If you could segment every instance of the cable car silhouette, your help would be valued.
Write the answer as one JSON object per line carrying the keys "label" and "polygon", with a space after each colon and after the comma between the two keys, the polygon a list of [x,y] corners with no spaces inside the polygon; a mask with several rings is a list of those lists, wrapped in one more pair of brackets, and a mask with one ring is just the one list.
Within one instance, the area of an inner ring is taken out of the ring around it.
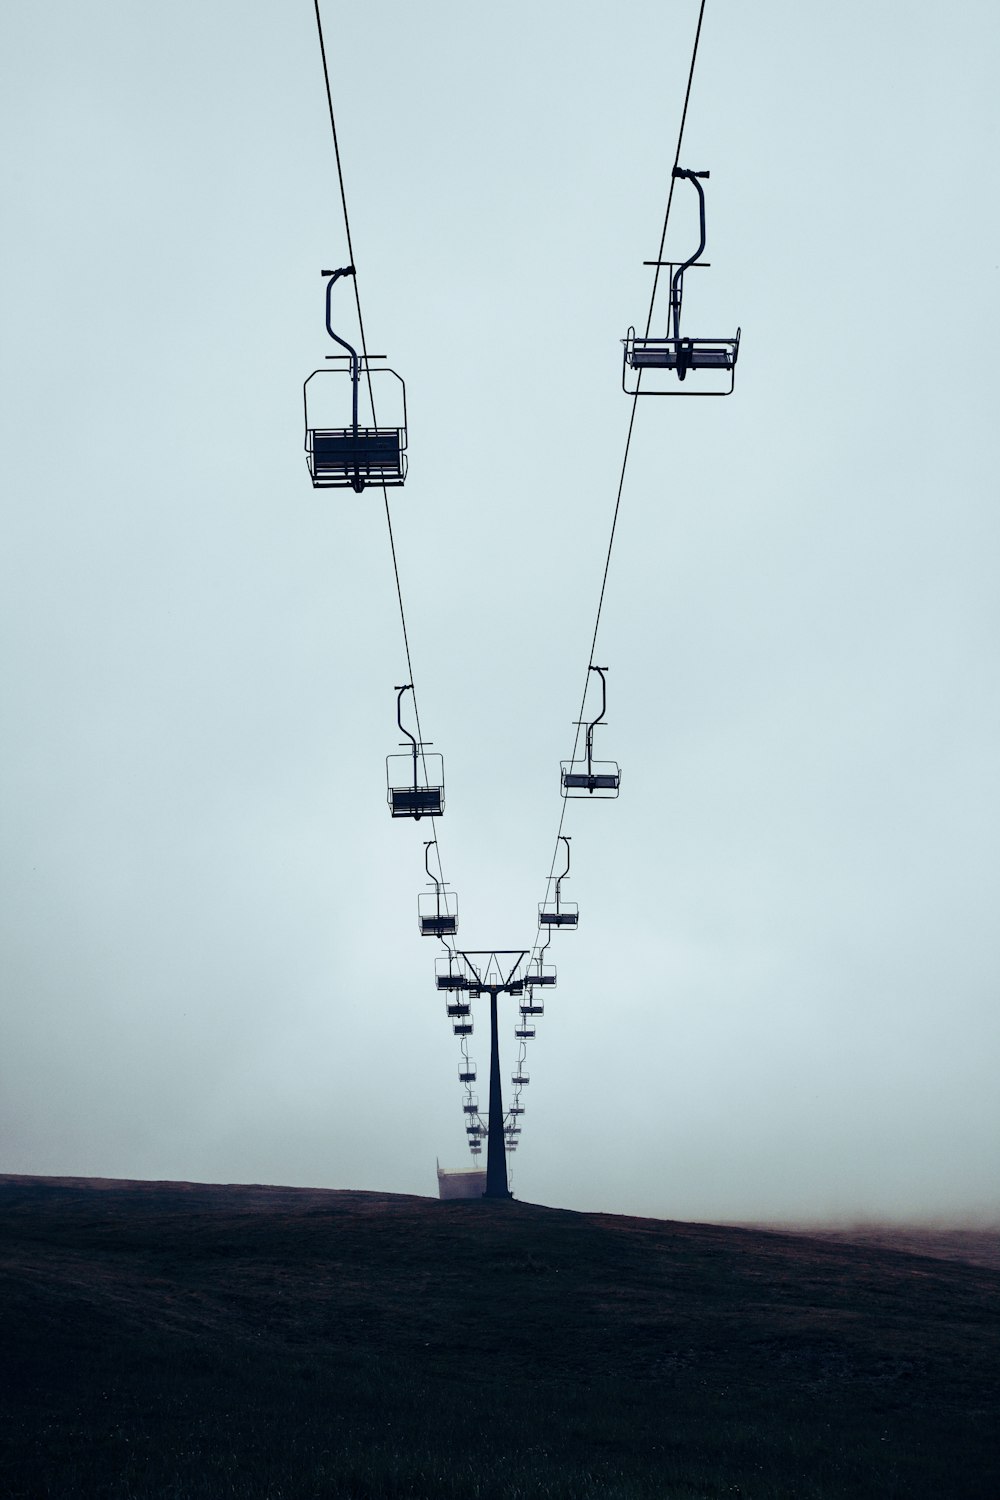
{"label": "cable car silhouette", "polygon": [[477,1116],[479,1111],[478,1106],[478,1100],[474,1097],[470,1097],[463,1103],[463,1111],[467,1114]]}
{"label": "cable car silhouette", "polygon": [[397,721],[400,729],[411,743],[411,751],[403,755],[391,755],[386,758],[388,790],[387,798],[393,818],[411,817],[417,820],[424,816],[436,817],[444,814],[444,798],[443,757],[439,754],[424,754],[425,744],[431,742],[420,742],[403,725],[401,719],[401,704],[403,693],[412,690],[412,683],[395,687],[397,694]]}
{"label": "cable car silhouette", "polygon": [[525,1040],[534,1039],[536,1035],[536,1029],[534,1023],[523,1019],[515,1026],[515,1037],[520,1040]]}
{"label": "cable car silhouette", "polygon": [[530,961],[524,980],[525,985],[528,990],[538,986],[553,987],[556,983],[556,970],[555,965],[543,963],[541,958]]}
{"label": "cable car silhouette", "polygon": [[[631,326],[624,343],[622,384],[628,395],[729,395],[733,391],[741,331],[738,327],[735,338],[683,338],[680,327],[685,272],[692,267],[699,268],[710,264],[699,260],[706,246],[705,197],[700,179],[708,179],[709,173],[674,167],[673,178],[690,180],[697,192],[699,201],[700,239],[696,251],[684,262],[648,262],[644,264],[668,266],[671,273],[670,308],[667,325],[673,331],[665,338],[639,337]],[[629,369],[639,372],[646,370],[673,372],[681,386],[690,372],[717,372],[723,379],[702,381],[696,379],[688,389],[681,389],[669,382],[664,386],[643,385],[638,375],[633,389],[627,385]]]}
{"label": "cable car silhouette", "polygon": [[465,1083],[475,1082],[477,1074],[475,1065],[466,1059],[459,1065],[458,1076],[460,1082]]}
{"label": "cable car silhouette", "polygon": [[471,1018],[466,1020],[458,1020],[453,1023],[453,1030],[455,1035],[461,1037],[466,1037],[472,1034],[473,1030],[473,1024]]}
{"label": "cable car silhouette", "polygon": [[514,1102],[509,1107],[508,1113],[513,1116],[523,1115],[525,1111],[525,1107],[518,1102]]}
{"label": "cable car silhouette", "polygon": [[519,1088],[529,1085],[529,1075],[520,1068],[512,1076],[511,1080],[513,1085]]}
{"label": "cable car silhouette", "polygon": [[435,960],[435,982],[437,990],[460,991],[468,990],[470,986],[468,978],[457,965],[461,964],[455,955],[449,952],[448,957]]}
{"label": "cable car silhouette", "polygon": [[[551,942],[551,929],[576,929],[578,924],[578,907],[576,903],[563,902],[561,898],[561,889],[562,881],[567,878],[570,867],[570,836],[559,835],[565,844],[567,861],[565,869],[555,881],[555,902],[546,901],[539,904],[538,915],[538,926],[549,930]],[[544,978],[545,967],[539,958],[539,970],[542,977],[534,979],[527,975],[527,983],[555,984],[554,968],[551,980]]]}
{"label": "cable car silhouette", "polygon": [[470,1015],[471,1011],[471,1006],[468,1000],[449,999],[446,1003],[446,1014],[451,1018],[465,1017]]}
{"label": "cable car silhouette", "polygon": [[425,869],[435,889],[433,894],[421,894],[418,898],[418,920],[421,935],[442,937],[456,934],[458,929],[457,899],[454,893],[448,892],[446,886],[431,873],[429,866],[429,848],[436,844],[436,840],[425,841]]}
{"label": "cable car silhouette", "polygon": [[[620,781],[620,770],[617,763],[608,761],[594,761],[593,756],[593,736],[594,728],[605,721],[603,717],[606,706],[606,667],[590,666],[589,671],[597,672],[600,677],[602,686],[602,707],[596,719],[587,723],[584,760],[561,761],[561,790],[564,797],[587,797],[615,798],[619,795]],[[574,721],[581,725],[587,721]]]}
{"label": "cable car silhouette", "polygon": [[544,1014],[544,1001],[531,994],[528,998],[520,1003],[519,1010],[522,1017]]}
{"label": "cable car silhouette", "polygon": [[[331,361],[348,361],[347,369],[324,369],[313,371],[304,382],[305,450],[314,488],[353,488],[358,494],[372,482],[385,486],[402,486],[406,475],[407,449],[405,383],[396,372],[388,368],[372,370],[371,361],[385,356],[362,356],[333,329],[331,321],[331,298],[334,285],[342,277],[356,275],[354,266],[320,272],[328,279],[326,294],[326,324],[328,335],[348,353],[326,357]],[[390,375],[401,387],[396,393],[396,406],[401,392],[401,418],[398,426],[359,426],[359,389],[362,366],[374,408],[373,382]],[[351,421],[346,425],[346,392],[341,381],[345,373],[351,378]]]}

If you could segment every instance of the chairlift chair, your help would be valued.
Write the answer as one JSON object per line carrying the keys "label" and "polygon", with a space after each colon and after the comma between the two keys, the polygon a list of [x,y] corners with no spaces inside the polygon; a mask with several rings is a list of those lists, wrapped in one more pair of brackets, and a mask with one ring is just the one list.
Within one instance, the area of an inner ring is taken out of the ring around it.
{"label": "chairlift chair", "polygon": [[[567,878],[570,867],[570,836],[558,835],[566,847],[566,867],[554,883],[554,901],[547,900],[539,904],[538,913],[538,923],[540,928],[548,929],[550,936],[553,929],[564,929],[575,930],[578,925],[578,907],[576,903],[562,901],[561,893],[562,881]],[[555,983],[555,972],[552,968],[552,978],[547,982],[544,976],[544,970],[539,959],[539,971],[542,977],[537,980],[528,979],[529,983]]]}
{"label": "chairlift chair", "polygon": [[525,1040],[534,1039],[536,1035],[536,1028],[533,1022],[522,1019],[519,1024],[515,1026],[515,1037],[519,1040]]}
{"label": "chairlift chair", "polygon": [[461,1083],[471,1083],[476,1081],[477,1075],[476,1067],[472,1062],[465,1061],[459,1065],[458,1076]]}
{"label": "chairlift chair", "polygon": [[453,1023],[453,1031],[456,1036],[461,1037],[466,1037],[472,1034],[473,1030],[473,1023],[470,1018],[465,1020],[458,1020]]}
{"label": "chairlift chair", "polygon": [[515,1087],[520,1088],[529,1085],[529,1075],[521,1069],[520,1069],[512,1075],[512,1083]]}
{"label": "chairlift chair", "polygon": [[477,1139],[470,1139],[469,1146],[470,1152],[475,1156],[481,1154],[482,1148],[480,1141]]}
{"label": "chairlift chair", "polygon": [[552,964],[544,964],[540,958],[529,961],[529,966],[524,979],[525,986],[529,991],[536,987],[553,987],[556,983],[556,967]]}
{"label": "chairlift chair", "polygon": [[522,1115],[525,1111],[524,1106],[517,1102],[515,1102],[509,1106],[508,1112],[512,1115]]}
{"label": "chairlift chair", "polygon": [[446,1013],[451,1018],[461,1018],[469,1015],[471,1011],[471,1007],[467,999],[449,999],[446,1004]]}
{"label": "chairlift chair", "polygon": [[411,817],[417,820],[424,816],[442,816],[444,809],[444,791],[443,758],[440,754],[425,754],[425,742],[418,741],[401,723],[401,704],[403,693],[412,690],[412,683],[395,687],[397,694],[397,724],[411,742],[411,750],[403,755],[391,755],[387,757],[388,801],[393,818]]}
{"label": "chairlift chair", "polygon": [[541,997],[537,998],[533,995],[529,995],[529,997],[520,1003],[519,1009],[521,1017],[539,1015],[544,1014],[544,1003]]}
{"label": "chairlift chair", "polygon": [[[706,249],[705,196],[700,179],[707,179],[709,174],[674,167],[673,178],[690,180],[697,192],[699,201],[700,241],[695,253],[682,263],[654,262],[657,266],[667,264],[671,273],[669,326],[673,331],[665,338],[639,337],[631,326],[624,342],[622,387],[629,395],[699,395],[722,396],[732,394],[741,333],[739,327],[734,338],[682,337],[680,327],[685,272],[690,268],[708,265],[698,259]],[[633,388],[627,384],[629,369],[636,371],[664,371],[676,374],[678,386],[668,381],[666,385],[643,384],[638,374]],[[681,388],[690,372],[696,372],[696,379],[686,388]],[[708,379],[697,378],[697,372],[707,372]],[[712,379],[713,373],[723,379]]]}
{"label": "chairlift chair", "polygon": [[433,894],[421,894],[418,898],[418,910],[419,928],[421,935],[443,938],[458,933],[457,899],[454,893],[448,891],[444,883],[433,875],[429,866],[429,848],[436,845],[436,840],[425,841],[425,869],[434,888]]}
{"label": "chairlift chair", "polygon": [[466,974],[461,970],[460,962],[455,955],[449,952],[448,956],[435,960],[435,982],[437,990],[456,991],[469,991],[470,983]]}
{"label": "chairlift chair", "polygon": [[[348,353],[326,357],[345,368],[326,368],[312,372],[304,382],[305,450],[314,488],[352,488],[360,494],[368,483],[397,487],[405,483],[407,441],[405,383],[395,371],[388,368],[372,368],[372,361],[384,356],[359,356],[356,350],[333,330],[331,320],[332,288],[341,277],[356,275],[354,266],[320,272],[328,279],[326,294],[326,324],[328,335]],[[359,425],[359,390],[362,368],[374,403],[374,382],[379,381],[380,394],[388,398],[386,375],[399,384],[392,389],[399,422],[396,426]],[[343,425],[346,414],[345,374],[351,382],[351,423]]]}
{"label": "chairlift chair", "polygon": [[606,704],[606,667],[592,666],[588,669],[599,674],[602,686],[602,708],[595,720],[586,722],[585,759],[561,762],[561,788],[563,797],[586,797],[615,798],[619,795],[620,781],[620,770],[617,763],[593,760],[593,733],[596,726],[603,723]]}
{"label": "chairlift chair", "polygon": [[479,1110],[478,1101],[474,1098],[468,1098],[463,1105],[463,1109],[464,1113],[477,1117]]}

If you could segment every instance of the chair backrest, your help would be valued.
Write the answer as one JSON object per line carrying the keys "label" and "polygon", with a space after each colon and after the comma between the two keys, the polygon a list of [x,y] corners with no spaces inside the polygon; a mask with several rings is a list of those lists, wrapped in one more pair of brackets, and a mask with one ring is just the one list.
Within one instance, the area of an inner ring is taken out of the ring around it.
{"label": "chair backrest", "polygon": [[442,793],[440,788],[408,788],[402,789],[390,788],[392,816],[412,816],[416,814],[435,816],[441,815],[443,808]]}
{"label": "chair backrest", "polygon": [[398,429],[359,429],[356,437],[352,429],[330,431],[314,431],[312,449],[315,468],[319,473],[359,470],[366,472],[377,471],[400,472],[401,466],[400,438]]}

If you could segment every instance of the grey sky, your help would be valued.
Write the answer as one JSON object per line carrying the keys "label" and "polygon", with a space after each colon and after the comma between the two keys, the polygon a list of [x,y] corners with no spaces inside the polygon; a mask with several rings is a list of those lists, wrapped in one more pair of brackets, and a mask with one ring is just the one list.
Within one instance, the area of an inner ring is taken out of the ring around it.
{"label": "grey sky", "polygon": [[[708,3],[683,157],[708,183],[708,270],[690,275],[684,316],[712,334],[744,329],[732,400],[640,402],[598,649],[610,669],[608,719],[597,745],[624,768],[619,802],[572,810],[578,930],[552,943],[560,978],[533,1046],[515,1191],[532,1200],[683,1218],[997,1212],[998,752],[995,424],[998,317],[996,5]],[[392,824],[384,803],[384,755],[397,747],[392,687],[406,672],[380,498],[312,491],[302,455],[301,382],[326,354],[320,268],[347,259],[311,5],[39,3],[0,12],[5,211],[1,430],[4,451],[1,1168],[8,1171],[280,1182],[432,1193],[434,1160],[465,1162],[456,1046],[432,983],[434,946],[416,934],[424,826]],[[571,745],[631,402],[620,391],[620,337],[646,310],[697,7],[696,0],[633,0],[628,6],[328,4],[323,9],[368,343],[408,379],[412,471],[392,505],[424,731],[445,756],[448,797],[440,844],[468,946],[531,944],[558,819],[558,764]],[[678,192],[668,252],[690,249],[694,206]],[[480,1020],[471,1050],[485,1074],[487,1036]]]}

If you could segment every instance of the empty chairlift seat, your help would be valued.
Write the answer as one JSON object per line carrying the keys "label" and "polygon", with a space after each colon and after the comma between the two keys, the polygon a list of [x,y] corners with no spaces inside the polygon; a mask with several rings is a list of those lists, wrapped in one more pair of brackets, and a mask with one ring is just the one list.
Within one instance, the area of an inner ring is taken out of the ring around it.
{"label": "empty chairlift seat", "polygon": [[617,763],[596,761],[589,759],[583,761],[561,762],[563,796],[591,796],[618,797],[620,785],[620,771]]}
{"label": "empty chairlift seat", "polygon": [[397,721],[400,729],[410,742],[411,749],[403,755],[389,755],[386,759],[388,792],[387,799],[393,818],[411,817],[417,820],[425,816],[434,817],[442,815],[445,808],[443,760],[441,754],[427,754],[424,742],[418,741],[401,723],[401,704],[403,693],[412,690],[412,683],[397,688]]}
{"label": "empty chairlift seat", "polygon": [[[540,928],[576,930],[578,924],[578,903],[561,901],[558,897],[554,902],[544,902],[539,904],[539,915],[538,920]],[[532,980],[529,975],[528,983],[554,984],[555,980],[544,977]]]}
{"label": "empty chairlift seat", "polygon": [[[323,370],[314,372],[306,382],[306,450],[308,467],[315,488],[353,488],[358,492],[372,482],[387,486],[401,487],[406,475],[405,429],[367,428],[324,429],[310,426],[310,382],[344,372]],[[375,373],[390,374],[395,372],[381,371]]]}
{"label": "empty chairlift seat", "polygon": [[458,929],[457,904],[454,893],[446,892],[443,887],[436,894],[423,894],[418,897],[418,907],[419,927],[421,935],[442,937],[456,934]]}
{"label": "empty chairlift seat", "polygon": [[[679,381],[684,381],[689,371],[720,371],[728,373],[731,378],[725,390],[689,390],[686,394],[730,394],[733,388],[741,331],[733,339],[699,338],[639,337],[631,326],[623,343],[625,366],[634,370],[665,370],[675,372]],[[685,394],[679,391],[631,390],[626,386],[627,394]]]}
{"label": "empty chairlift seat", "polygon": [[[524,980],[525,985],[529,992],[536,987],[554,987],[556,983],[556,970],[554,965],[543,963],[541,959],[535,959],[530,961]],[[540,914],[544,907],[545,903],[540,906]]]}
{"label": "empty chairlift seat", "polygon": [[425,866],[430,882],[434,888],[433,893],[421,894],[418,898],[418,921],[421,935],[441,938],[457,934],[458,929],[457,899],[454,893],[449,891],[443,882],[434,876],[429,865],[429,849],[436,846],[436,840],[425,841]]}
{"label": "empty chairlift seat", "polygon": [[[539,904],[538,924],[540,928],[550,930],[561,929],[576,930],[578,923],[578,908],[576,903],[564,901],[561,894],[562,883],[568,877],[571,857],[569,836],[562,835],[558,836],[566,847],[566,866],[554,883],[554,896]],[[540,959],[531,964],[525,981],[529,984],[553,985],[555,981],[555,972],[552,966],[543,965]],[[532,971],[537,963],[537,975]],[[547,977],[547,971],[551,971],[551,977]]]}
{"label": "empty chairlift seat", "polygon": [[450,954],[449,956],[435,961],[435,982],[437,990],[454,991],[468,991],[470,987],[470,982],[461,965],[461,961]]}
{"label": "empty chairlift seat", "polygon": [[[405,384],[396,371],[371,365],[382,356],[363,357],[331,327],[331,292],[339,277],[355,274],[353,266],[321,273],[327,277],[326,320],[328,334],[346,354],[326,357],[339,367],[313,371],[304,383],[305,451],[314,488],[352,488],[359,494],[367,485],[402,486],[406,475],[406,415]],[[371,426],[359,422],[361,374],[372,409]],[[391,421],[376,423],[375,409],[391,415]]]}
{"label": "empty chairlift seat", "polygon": [[[387,756],[388,800],[393,818],[410,817],[418,820],[424,816],[441,816],[444,810],[444,785],[426,785],[417,780],[417,784],[406,778],[399,780],[400,768],[392,766],[392,762],[403,762],[407,757]],[[430,756],[427,761],[438,763],[436,767],[428,767],[427,776],[443,781],[443,767],[440,756]]]}
{"label": "empty chairlift seat", "polygon": [[602,709],[594,721],[580,721],[586,724],[585,751],[584,758],[561,762],[561,789],[563,797],[584,797],[615,798],[619,795],[620,781],[620,771],[617,763],[609,761],[596,761],[593,756],[593,735],[596,727],[605,722],[604,715],[606,704],[606,668],[592,666],[588,669],[599,674],[602,686]]}
{"label": "empty chairlift seat", "polygon": [[[740,340],[740,328],[734,337],[682,337],[680,325],[685,273],[690,269],[705,265],[699,258],[705,250],[705,198],[700,179],[708,179],[709,173],[676,168],[672,176],[688,180],[696,187],[699,203],[700,241],[695,251],[684,263],[654,261],[657,266],[668,266],[670,273],[670,304],[667,335],[663,337],[638,336],[631,326],[624,342],[622,387],[629,395],[728,395],[733,391]],[[658,371],[677,378],[663,383],[655,380]],[[655,377],[643,384],[639,377],[642,372],[650,372]],[[638,372],[633,386],[629,384],[629,371]],[[686,385],[689,374],[696,378]]]}

